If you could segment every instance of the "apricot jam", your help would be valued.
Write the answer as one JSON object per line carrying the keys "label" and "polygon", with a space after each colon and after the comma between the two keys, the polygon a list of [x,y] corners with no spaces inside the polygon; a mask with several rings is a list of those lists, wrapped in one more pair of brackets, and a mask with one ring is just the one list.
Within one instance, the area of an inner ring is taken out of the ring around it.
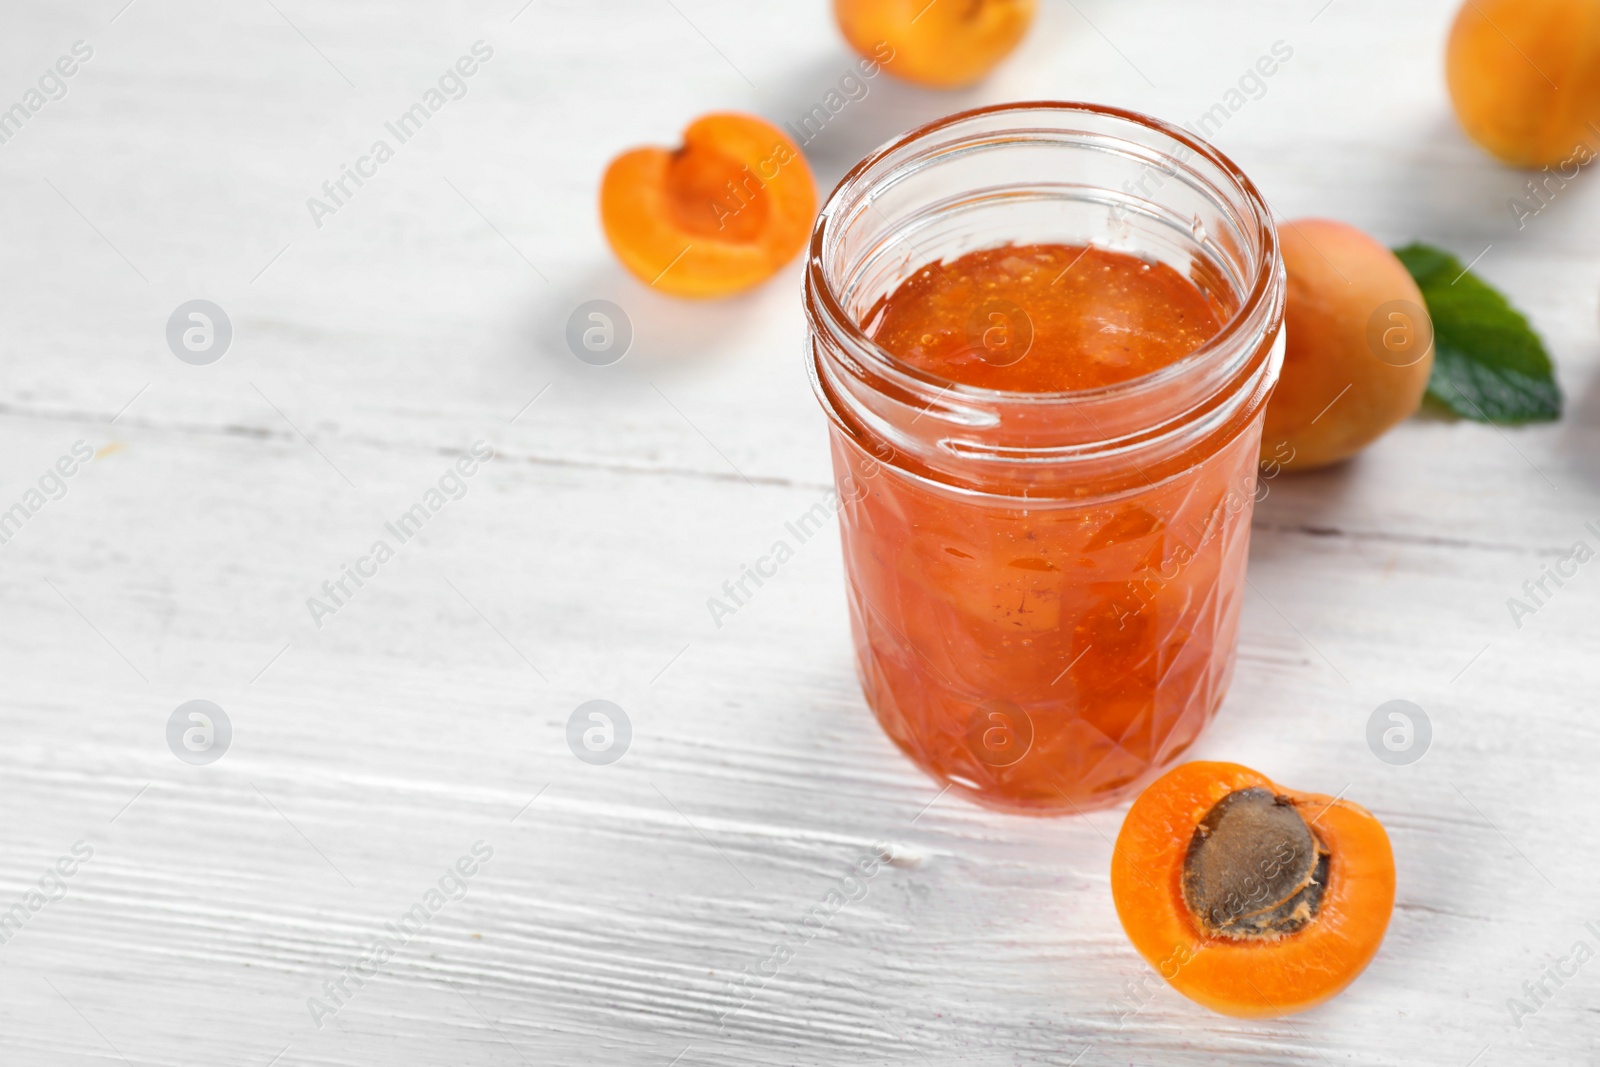
{"label": "apricot jam", "polygon": [[[832,422],[832,450],[856,665],[869,704],[890,738],[933,778],[986,806],[1033,814],[1071,813],[1117,803],[1189,748],[1221,704],[1233,670],[1263,410],[1282,359],[1283,271],[1270,214],[1249,183],[1209,147],[1154,121],[1079,105],[1027,104],[980,110],[935,123],[868,158],[835,190],[814,231],[806,284],[814,386]],[[1165,176],[1164,208],[1105,214],[1106,193],[1077,177],[1133,189],[1147,152],[1173,153],[1187,145],[1192,156],[1171,174],[1197,175],[1193,200]],[[1112,136],[1141,139],[1142,152],[1128,151],[1126,185],[1104,169]],[[974,153],[1000,151],[993,167],[974,169]],[[1042,238],[1020,242],[1007,234],[1033,230]]]}
{"label": "apricot jam", "polygon": [[1032,245],[1003,247],[969,253],[947,264],[929,263],[873,308],[866,321],[874,341],[906,362],[952,382],[1012,392],[1063,392],[1109,385],[1158,370],[1195,350],[1220,331],[1227,309],[1169,266],[1093,246]]}

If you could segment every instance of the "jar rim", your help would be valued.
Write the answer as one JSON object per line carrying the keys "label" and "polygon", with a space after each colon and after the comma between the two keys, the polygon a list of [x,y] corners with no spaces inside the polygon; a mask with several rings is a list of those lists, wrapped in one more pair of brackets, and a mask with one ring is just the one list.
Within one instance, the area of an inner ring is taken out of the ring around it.
{"label": "jar rim", "polygon": [[[866,155],[841,178],[818,212],[808,247],[806,274],[807,304],[812,313],[877,364],[879,369],[938,391],[941,398],[960,397],[979,403],[1042,405],[1103,400],[1160,388],[1209,363],[1218,351],[1237,347],[1239,336],[1258,322],[1262,307],[1274,298],[1278,237],[1269,205],[1255,184],[1232,159],[1205,140],[1173,124],[1133,110],[1085,102],[1053,100],[1035,100],[996,104],[957,112],[909,130]],[[1119,382],[1078,390],[1026,392],[976,386],[950,380],[915,367],[878,344],[844,308],[828,279],[824,255],[835,210],[845,197],[866,187],[876,168],[899,151],[924,138],[971,121],[1012,112],[1032,111],[1061,114],[1083,114],[1115,119],[1167,136],[1216,167],[1236,188],[1245,221],[1253,222],[1260,235],[1254,274],[1247,293],[1219,332],[1191,352],[1158,370]]]}

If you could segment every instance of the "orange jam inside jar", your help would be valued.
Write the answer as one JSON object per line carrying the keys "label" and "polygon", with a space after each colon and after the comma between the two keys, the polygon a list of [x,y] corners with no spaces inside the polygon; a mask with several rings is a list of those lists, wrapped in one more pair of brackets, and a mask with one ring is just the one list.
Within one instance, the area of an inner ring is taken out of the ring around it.
{"label": "orange jam inside jar", "polygon": [[1283,268],[1269,211],[1252,184],[1225,156],[1181,130],[1132,113],[1081,104],[1014,104],[959,114],[913,132],[863,160],[833,193],[814,230],[806,277],[811,371],[830,426],[856,663],[868,701],[888,735],[930,775],[985,805],[1029,814],[1070,813],[1117,803],[1178,757],[1217,711],[1233,670],[1263,411],[1282,360]]}

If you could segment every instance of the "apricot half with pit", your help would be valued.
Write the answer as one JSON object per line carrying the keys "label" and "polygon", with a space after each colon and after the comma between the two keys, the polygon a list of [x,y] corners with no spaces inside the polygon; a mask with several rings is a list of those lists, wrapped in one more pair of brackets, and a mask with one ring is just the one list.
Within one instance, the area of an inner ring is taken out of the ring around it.
{"label": "apricot half with pit", "polygon": [[833,0],[836,19],[845,38],[862,57],[880,62],[891,75],[917,84],[937,88],[957,88],[978,82],[1005,58],[1024,37],[1034,18],[1038,0]]}
{"label": "apricot half with pit", "polygon": [[662,291],[685,297],[718,297],[742,291],[766,281],[805,246],[818,205],[813,176],[797,145],[781,131],[758,117],[735,113],[716,113],[703,116],[686,129],[678,149],[647,147],[627,151],[610,163],[601,184],[600,213],[605,235],[618,258],[637,278]]}
{"label": "apricot half with pit", "polygon": [[1275,1017],[1306,1010],[1338,994],[1366,968],[1380,946],[1393,909],[1395,878],[1392,850],[1382,825],[1362,807],[1344,799],[1287,790],[1243,765],[1193,761],[1173,769],[1146,789],[1129,811],[1114,850],[1110,882],[1119,918],[1135,948],[1175,990],[1218,1013],[1239,1017]]}
{"label": "apricot half with pit", "polygon": [[1600,0],[1470,0],[1462,6],[1450,33],[1446,59],[1448,84],[1455,111],[1466,132],[1493,155],[1510,164],[1534,168],[1568,163],[1574,173],[1600,149]]}
{"label": "apricot half with pit", "polygon": [[1368,235],[1342,223],[1317,218],[1286,222],[1278,231],[1288,280],[1285,313],[1286,350],[1280,376],[1265,413],[1261,458],[1290,469],[1309,469],[1335,463],[1352,456],[1416,411],[1428,386],[1434,360],[1432,323],[1419,288],[1397,256]]}

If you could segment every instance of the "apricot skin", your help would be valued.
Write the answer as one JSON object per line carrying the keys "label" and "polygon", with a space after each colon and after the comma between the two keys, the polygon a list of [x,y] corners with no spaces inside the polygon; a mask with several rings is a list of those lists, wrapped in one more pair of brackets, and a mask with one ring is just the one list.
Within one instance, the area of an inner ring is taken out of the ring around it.
{"label": "apricot skin", "polygon": [[1286,352],[1280,378],[1266,410],[1261,453],[1263,462],[1299,470],[1325,466],[1350,457],[1417,410],[1427,386],[1434,359],[1432,326],[1419,288],[1395,255],[1363,232],[1335,221],[1308,219],[1283,224],[1279,231],[1288,284],[1285,318]]}
{"label": "apricot skin", "polygon": [[1600,149],[1600,70],[1600,0],[1469,0],[1460,10],[1450,34],[1447,51],[1447,81],[1458,118],[1469,135],[1493,155],[1512,165],[1536,168],[1556,165],[1573,157],[1581,146]]}
{"label": "apricot skin", "polygon": [[980,81],[1015,48],[1030,27],[1038,0],[833,0],[836,19],[845,38],[859,54],[871,60],[881,60],[886,71],[903,80],[933,88],[960,88]]}
{"label": "apricot skin", "polygon": [[651,147],[629,150],[611,162],[600,185],[600,216],[606,238],[620,261],[639,279],[660,291],[691,298],[721,297],[746,290],[770,278],[801,250],[808,238],[818,205],[814,180],[803,155],[791,139],[763,119],[736,113],[713,113],[696,120],[685,130],[683,145],[675,150]]}

